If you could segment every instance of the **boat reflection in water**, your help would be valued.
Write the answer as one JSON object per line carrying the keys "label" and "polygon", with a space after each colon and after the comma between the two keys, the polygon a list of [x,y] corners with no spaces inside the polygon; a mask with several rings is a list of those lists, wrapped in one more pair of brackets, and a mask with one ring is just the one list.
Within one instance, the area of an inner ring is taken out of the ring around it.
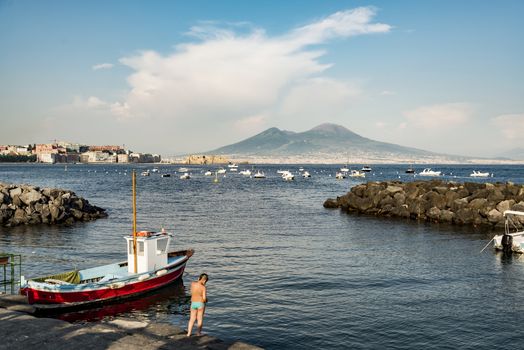
{"label": "boat reflection in water", "polygon": [[136,298],[127,299],[123,301],[100,305],[100,307],[77,311],[57,314],[52,317],[73,323],[98,321],[119,316],[124,316],[132,318],[140,317],[153,318],[157,314],[188,314],[190,296],[186,295],[185,288],[181,278],[175,282],[167,286],[140,296]]}

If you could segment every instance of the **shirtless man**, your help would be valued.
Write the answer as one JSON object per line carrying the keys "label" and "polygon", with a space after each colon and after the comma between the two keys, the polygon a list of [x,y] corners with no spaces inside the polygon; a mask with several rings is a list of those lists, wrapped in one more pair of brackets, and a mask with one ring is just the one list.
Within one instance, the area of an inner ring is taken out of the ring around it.
{"label": "shirtless man", "polygon": [[191,333],[196,319],[197,320],[198,330],[197,335],[201,335],[203,324],[203,319],[205,308],[205,304],[207,301],[206,288],[205,286],[208,280],[208,274],[202,273],[199,277],[198,282],[191,282],[191,297],[190,318],[188,326],[188,330],[187,337],[191,336]]}

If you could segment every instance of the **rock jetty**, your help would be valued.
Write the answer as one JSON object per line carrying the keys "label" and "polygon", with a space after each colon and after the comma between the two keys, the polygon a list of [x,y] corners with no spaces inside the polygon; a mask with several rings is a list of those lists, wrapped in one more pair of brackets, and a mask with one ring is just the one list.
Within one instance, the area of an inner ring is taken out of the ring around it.
{"label": "rock jetty", "polygon": [[462,183],[435,180],[429,181],[400,182],[396,181],[376,182],[370,182],[353,187],[347,194],[335,199],[329,199],[324,202],[324,208],[339,208],[348,213],[352,212],[379,216],[407,218],[435,222],[442,222],[460,225],[481,225],[500,226],[504,225],[503,211],[508,210],[524,211],[524,186],[511,183],[474,183],[470,182]]}
{"label": "rock jetty", "polygon": [[43,188],[27,185],[22,185],[4,184],[0,183],[0,225],[5,226],[12,226],[34,224],[65,224],[70,225],[77,221],[88,221],[107,216],[105,209],[92,205],[85,199],[77,196],[74,192],[62,189]]}

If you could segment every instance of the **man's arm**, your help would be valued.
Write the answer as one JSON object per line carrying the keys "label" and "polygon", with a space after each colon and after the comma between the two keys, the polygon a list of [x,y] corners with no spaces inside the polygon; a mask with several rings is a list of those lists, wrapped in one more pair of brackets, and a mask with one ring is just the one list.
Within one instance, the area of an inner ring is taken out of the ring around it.
{"label": "man's arm", "polygon": [[203,302],[206,303],[207,301],[207,290],[205,286],[203,286],[202,296],[203,298]]}

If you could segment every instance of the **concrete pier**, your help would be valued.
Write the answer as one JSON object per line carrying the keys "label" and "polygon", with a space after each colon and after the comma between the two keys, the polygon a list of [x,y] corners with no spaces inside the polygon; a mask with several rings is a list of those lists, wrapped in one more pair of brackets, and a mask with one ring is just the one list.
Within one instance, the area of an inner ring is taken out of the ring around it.
{"label": "concrete pier", "polygon": [[35,317],[35,309],[26,303],[26,297],[19,295],[0,295],[0,349],[31,349],[36,348],[40,350],[49,349],[57,350],[64,349],[102,349],[121,350],[138,349],[142,350],[163,349],[192,350],[197,349],[220,350],[252,350],[261,348],[241,342],[227,342],[208,335],[187,337],[182,329],[168,324],[142,321],[118,317],[109,320],[79,324],[74,324],[53,318]]}

